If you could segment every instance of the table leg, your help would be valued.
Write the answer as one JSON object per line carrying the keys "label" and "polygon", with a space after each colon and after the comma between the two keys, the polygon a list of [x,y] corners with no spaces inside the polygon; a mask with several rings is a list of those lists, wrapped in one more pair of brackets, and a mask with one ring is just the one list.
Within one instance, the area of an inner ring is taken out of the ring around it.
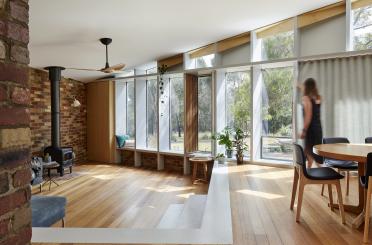
{"label": "table leg", "polygon": [[196,179],[197,169],[197,165],[199,164],[193,163],[193,172],[192,179],[192,183],[193,185]]}
{"label": "table leg", "polygon": [[[362,225],[364,221],[365,195],[365,190],[363,186],[360,183],[359,178],[358,181],[358,194],[359,198],[358,203],[357,205],[344,205],[344,210],[351,213],[358,214],[358,215],[352,222],[352,227],[354,228],[358,228]],[[365,175],[365,168],[364,163],[358,163],[358,178]],[[331,205],[335,208],[339,208],[338,204]]]}
{"label": "table leg", "polygon": [[[353,228],[358,228],[363,224],[365,215],[365,200],[366,202],[365,195],[365,190],[358,179],[358,184],[359,200],[358,209],[361,211],[359,215],[353,220],[352,225]],[[364,163],[358,163],[358,178],[360,177],[361,176],[365,176],[365,167]]]}

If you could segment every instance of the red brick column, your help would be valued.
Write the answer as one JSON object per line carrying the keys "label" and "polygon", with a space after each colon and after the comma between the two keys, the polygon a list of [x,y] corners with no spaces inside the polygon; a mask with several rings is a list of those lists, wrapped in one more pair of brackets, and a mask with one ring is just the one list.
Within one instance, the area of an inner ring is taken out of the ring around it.
{"label": "red brick column", "polygon": [[29,55],[27,46],[29,41],[28,18],[29,7],[28,6],[28,0],[0,0],[0,245],[20,244],[21,245],[30,243],[31,235],[31,214],[29,201],[31,196],[30,183],[31,174],[28,164],[30,160],[30,127],[29,129],[30,118],[29,111],[30,91],[28,87],[28,73]]}

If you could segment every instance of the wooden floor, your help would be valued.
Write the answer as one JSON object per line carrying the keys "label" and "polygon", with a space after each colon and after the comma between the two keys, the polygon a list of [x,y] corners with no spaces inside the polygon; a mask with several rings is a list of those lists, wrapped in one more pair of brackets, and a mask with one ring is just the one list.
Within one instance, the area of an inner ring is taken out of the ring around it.
{"label": "wooden floor", "polygon": [[[363,231],[351,229],[351,215],[347,214],[346,218],[347,224],[342,226],[338,210],[331,212],[327,205],[328,198],[320,196],[320,186],[306,186],[300,223],[295,222],[296,205],[293,212],[289,208],[293,174],[293,170],[289,169],[252,165],[230,166],[229,171],[234,240],[234,245],[263,244],[312,244],[361,244]],[[129,227],[146,228],[155,227],[169,205],[173,203],[183,203],[186,197],[193,193],[197,194],[206,192],[206,185],[192,186],[188,177],[180,176],[168,173],[106,165],[85,165],[75,168],[82,176],[68,181],[49,192],[43,192],[42,195],[62,195],[68,198],[66,221],[67,227]],[[357,203],[357,178],[352,176],[349,197],[344,197],[344,203]],[[342,181],[343,195],[345,192],[345,185]]]}
{"label": "wooden floor", "polygon": [[[122,167],[114,165],[84,165],[75,167],[73,170],[81,175],[70,180],[65,181],[58,187],[52,185],[51,191],[48,191],[48,186],[44,186],[42,195],[58,195],[67,197],[68,201],[66,211],[66,227],[112,227],[135,228],[155,228],[170,204],[184,203],[188,196],[194,194],[206,194],[208,186],[204,184],[198,185],[191,185],[191,181],[189,177],[172,173],[154,171],[134,168]],[[38,188],[34,188],[33,193],[38,192]]]}
{"label": "wooden floor", "polygon": [[[331,212],[327,205],[328,198],[320,196],[321,186],[315,185],[310,185],[305,187],[304,197],[301,215],[300,223],[295,222],[296,205],[293,212],[290,209],[290,199],[293,177],[293,170],[280,168],[250,165],[230,167],[230,177],[231,205],[233,221],[234,245],[260,244],[282,244],[286,245],[295,244],[307,245],[322,244],[362,244],[363,230],[355,230],[351,228],[351,222],[352,216],[347,213],[346,218],[346,225],[342,225],[338,210]],[[344,203],[357,203],[357,177],[352,177],[349,197],[345,197],[345,182],[342,183]],[[333,191],[335,201],[337,200],[335,191]],[[329,192],[324,192],[327,197]]]}

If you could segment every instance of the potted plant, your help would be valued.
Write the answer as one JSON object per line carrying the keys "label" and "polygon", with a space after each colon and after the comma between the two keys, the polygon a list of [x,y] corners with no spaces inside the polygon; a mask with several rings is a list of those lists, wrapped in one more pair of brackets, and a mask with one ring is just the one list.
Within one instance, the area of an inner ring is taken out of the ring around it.
{"label": "potted plant", "polygon": [[213,141],[214,140],[217,140],[219,145],[225,145],[227,158],[232,158],[233,147],[233,143],[231,139],[230,138],[231,132],[231,128],[227,127],[225,127],[223,131],[212,136]]}
{"label": "potted plant", "polygon": [[216,155],[216,159],[218,162],[218,164],[224,164],[225,162],[225,155],[222,153],[220,153]]}
{"label": "potted plant", "polygon": [[244,141],[244,140],[247,136],[246,135],[240,128],[236,128],[235,131],[233,143],[234,148],[235,146],[236,154],[237,164],[242,164],[243,162],[244,154],[243,154],[245,150],[248,150],[248,146]]}

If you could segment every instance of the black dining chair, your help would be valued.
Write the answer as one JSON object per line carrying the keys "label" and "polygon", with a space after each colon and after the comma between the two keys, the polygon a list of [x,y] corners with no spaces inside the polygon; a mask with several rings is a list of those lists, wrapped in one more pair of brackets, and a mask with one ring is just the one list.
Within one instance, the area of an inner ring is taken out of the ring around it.
{"label": "black dining chair", "polygon": [[365,143],[368,144],[372,144],[372,137],[366,137],[365,139]]}
{"label": "black dining chair", "polygon": [[[346,172],[346,193],[347,197],[349,195],[350,175],[350,171],[357,171],[358,169],[358,163],[351,161],[337,160],[335,159],[325,158],[323,162],[323,163],[326,167],[330,167],[338,169],[339,172]],[[348,139],[343,137],[330,137],[328,138],[323,138],[323,144],[348,143],[350,143]],[[324,192],[324,186],[322,186],[321,196]]]}
{"label": "black dining chair", "polygon": [[367,155],[366,174],[366,175],[360,177],[360,182],[363,187],[367,190],[366,198],[367,198],[366,204],[365,215],[365,222],[364,231],[363,242],[366,243],[368,242],[369,223],[370,215],[371,196],[372,194],[372,185],[370,184],[372,180],[372,152]]}
{"label": "black dining chair", "polygon": [[294,203],[295,201],[298,183],[299,183],[299,189],[297,205],[296,222],[299,222],[300,214],[302,205],[303,195],[305,185],[310,184],[326,184],[328,185],[330,204],[331,209],[333,212],[333,201],[332,190],[331,186],[333,183],[336,187],[340,212],[343,224],[345,223],[345,219],[343,202],[340,181],[344,176],[340,174],[333,169],[328,167],[312,168],[306,168],[306,160],[304,152],[302,147],[298,144],[294,143],[295,163],[294,174],[294,178],[292,190],[292,196],[291,200],[290,209],[293,210]]}

